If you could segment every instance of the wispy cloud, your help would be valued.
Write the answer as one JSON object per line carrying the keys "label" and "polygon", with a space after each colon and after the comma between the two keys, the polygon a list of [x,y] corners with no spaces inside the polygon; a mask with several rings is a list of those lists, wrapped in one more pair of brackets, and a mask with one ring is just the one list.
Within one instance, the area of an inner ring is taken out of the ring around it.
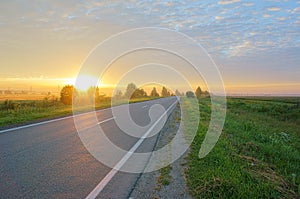
{"label": "wispy cloud", "polygon": [[283,21],[287,19],[286,17],[277,17],[276,19],[280,21]]}
{"label": "wispy cloud", "polygon": [[272,16],[268,14],[264,14],[263,17],[266,18],[270,18]]}
{"label": "wispy cloud", "polygon": [[224,0],[222,1],[218,1],[218,4],[223,5],[231,4],[240,2],[240,0]]}
{"label": "wispy cloud", "polygon": [[252,2],[247,2],[242,4],[245,6],[254,6],[254,3]]}
{"label": "wispy cloud", "polygon": [[247,51],[247,49],[252,48],[253,48],[253,45],[251,41],[247,40],[245,41],[244,42],[240,44],[235,46],[231,46],[228,51],[228,54],[230,57],[243,55],[245,53],[242,51]]}
{"label": "wispy cloud", "polygon": [[278,11],[282,9],[278,7],[277,7],[271,7],[266,10],[271,11]]}
{"label": "wispy cloud", "polygon": [[217,20],[221,20],[225,18],[221,16],[220,16],[215,16],[216,21]]}
{"label": "wispy cloud", "polygon": [[293,9],[292,12],[293,13],[300,13],[300,7],[297,7]]}
{"label": "wispy cloud", "polygon": [[[98,32],[103,31],[102,26],[109,24],[113,24],[113,26],[128,27],[156,26],[169,28],[187,33],[192,37],[197,38],[205,38],[210,44],[207,50],[226,57],[228,49],[232,49],[230,55],[231,56],[250,52],[254,53],[268,50],[268,45],[266,41],[271,40],[275,43],[275,46],[300,46],[299,31],[300,8],[298,3],[290,1],[283,4],[275,0],[265,1],[261,2],[255,1],[225,0],[218,0],[216,4],[208,0],[188,2],[182,1],[163,2],[156,0],[152,1],[142,0],[141,1],[133,0],[127,2],[119,0],[113,1],[98,1],[94,0],[87,2],[78,0],[71,1],[44,1],[32,6],[25,4],[11,3],[7,2],[7,7],[3,6],[0,10],[2,14],[0,18],[2,26],[9,26],[6,24],[15,24],[20,23],[25,25],[19,25],[19,30],[32,28],[32,31],[39,31],[38,28],[42,29],[44,33],[53,34],[57,37],[67,40],[82,38],[97,38]],[[0,36],[9,40],[15,40],[12,36],[7,33],[7,28]],[[7,11],[14,7],[19,12],[11,13]],[[245,45],[250,43],[254,44],[259,43],[259,46],[253,45]],[[11,28],[16,32],[16,28]],[[293,37],[288,39],[285,37]]]}

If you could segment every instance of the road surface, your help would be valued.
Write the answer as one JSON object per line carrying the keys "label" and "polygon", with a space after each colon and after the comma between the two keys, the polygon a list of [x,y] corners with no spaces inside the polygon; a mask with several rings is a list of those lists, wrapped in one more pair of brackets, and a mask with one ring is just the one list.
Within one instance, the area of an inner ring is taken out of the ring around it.
{"label": "road surface", "polygon": [[[112,169],[98,161],[89,153],[82,143],[75,127],[73,117],[67,117],[59,119],[8,130],[4,131],[0,131],[0,198],[6,199],[13,198],[84,198],[127,198],[134,187],[139,174],[135,174],[122,172],[116,172],[112,174]],[[157,134],[142,141],[140,145],[135,145],[141,139],[126,134],[118,127],[112,114],[111,108],[98,111],[96,113],[97,118],[101,127],[112,142],[121,148],[127,151],[137,146],[136,151],[151,151],[155,144],[157,138]],[[159,104],[169,110],[167,115],[171,113],[177,100],[176,96],[138,103],[130,104],[130,112],[133,119],[137,124],[144,126],[150,122],[149,112],[150,107],[155,104]],[[88,127],[90,114],[84,114],[79,116],[86,121]],[[103,185],[103,178],[109,179]]]}

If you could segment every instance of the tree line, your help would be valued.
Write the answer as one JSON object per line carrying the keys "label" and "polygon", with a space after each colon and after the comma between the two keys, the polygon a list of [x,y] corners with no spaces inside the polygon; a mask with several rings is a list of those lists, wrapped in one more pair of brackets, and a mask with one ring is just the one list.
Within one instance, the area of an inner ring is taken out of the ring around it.
{"label": "tree line", "polygon": [[191,91],[187,91],[186,93],[186,97],[192,98],[197,97],[199,99],[202,97],[208,97],[210,95],[208,91],[201,91],[203,90],[199,87],[201,86],[198,86],[195,91],[196,92]]}
{"label": "tree line", "polygon": [[[182,96],[186,95],[188,97],[195,97],[199,98],[202,96],[208,95],[210,94],[206,91],[202,91],[200,87],[197,87],[196,91],[195,92],[191,91],[187,91],[185,94],[180,92],[176,90],[174,95],[170,90],[163,86],[160,93],[158,91],[156,87],[153,87],[149,95],[147,93],[144,89],[140,88],[136,88],[138,87],[133,83],[129,83],[127,86],[124,94],[119,90],[116,91],[113,97],[117,99],[121,99],[124,98],[128,99],[143,98],[149,97],[153,98],[175,96]],[[79,96],[79,93],[76,88],[72,85],[67,85],[62,88],[62,89],[60,93],[60,100],[63,104],[67,105],[71,105],[72,103],[73,97],[75,98]],[[91,87],[86,91],[87,95],[89,98],[93,98],[95,102],[99,102],[107,100],[110,100],[111,98],[104,95],[100,95],[100,89],[97,87]]]}

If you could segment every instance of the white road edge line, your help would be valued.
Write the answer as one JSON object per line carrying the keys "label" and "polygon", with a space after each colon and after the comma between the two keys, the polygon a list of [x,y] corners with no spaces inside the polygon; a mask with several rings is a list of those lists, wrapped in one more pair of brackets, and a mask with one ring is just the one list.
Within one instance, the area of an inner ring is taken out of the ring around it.
{"label": "white road edge line", "polygon": [[100,193],[104,188],[110,181],[118,171],[127,161],[136,150],[141,144],[144,140],[150,133],[153,129],[163,117],[174,105],[178,103],[177,99],[158,119],[148,130],[136,143],[123,157],[114,167],[100,182],[90,193],[86,198],[87,199],[95,199]]}
{"label": "white road edge line", "polygon": [[76,126],[77,131],[84,131],[88,129],[92,128],[98,125],[109,121],[115,119],[115,117],[110,117],[112,118],[109,118],[94,124],[91,126],[86,127],[82,129],[77,129],[77,128]]}
{"label": "white road edge line", "polygon": [[[80,116],[90,114],[94,112],[94,111],[90,111],[90,112],[83,113],[70,116],[60,118],[49,120],[42,122],[35,123],[27,125],[16,127],[8,129],[0,130],[0,134],[8,132],[17,130],[31,127],[38,126],[44,124],[55,122],[67,119],[73,118],[75,116]],[[100,110],[95,111],[97,113],[108,109],[102,109]]]}
{"label": "white road edge line", "polygon": [[111,117],[111,118],[106,119],[97,123],[97,124],[101,124],[109,121],[115,119],[115,117]]}

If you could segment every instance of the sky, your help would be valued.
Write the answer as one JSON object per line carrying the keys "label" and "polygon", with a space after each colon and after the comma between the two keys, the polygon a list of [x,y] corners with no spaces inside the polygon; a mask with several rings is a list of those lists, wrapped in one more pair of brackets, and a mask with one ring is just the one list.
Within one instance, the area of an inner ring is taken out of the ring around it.
{"label": "sky", "polygon": [[[133,28],[150,27],[168,28],[186,34],[202,45],[213,59],[220,71],[228,94],[251,94],[300,95],[300,1],[292,0],[225,0],[177,1],[135,0],[123,1],[119,0],[107,1],[92,1],[75,0],[71,1],[47,0],[40,1],[30,0],[0,0],[0,89],[45,89],[56,89],[69,82],[76,76],[83,62],[92,49],[98,44],[114,34]],[[111,85],[108,80],[102,85]]]}

